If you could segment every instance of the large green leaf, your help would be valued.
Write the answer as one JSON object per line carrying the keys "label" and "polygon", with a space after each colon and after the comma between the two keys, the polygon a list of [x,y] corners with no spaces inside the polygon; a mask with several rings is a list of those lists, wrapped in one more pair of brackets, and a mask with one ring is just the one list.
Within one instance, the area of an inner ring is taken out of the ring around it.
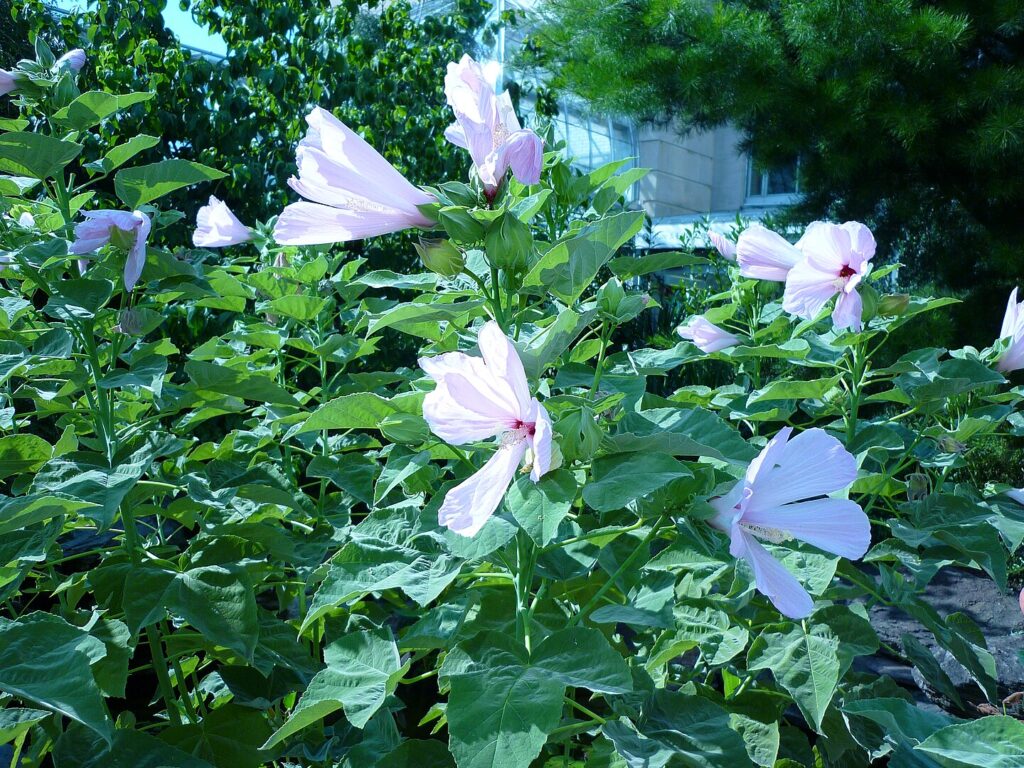
{"label": "large green leaf", "polygon": [[22,617],[17,621],[0,620],[0,689],[6,692],[57,712],[89,727],[109,742],[111,737],[112,725],[91,667],[107,654],[104,644],[84,631],[53,615],[36,612]]}
{"label": "large green leaf", "polygon": [[185,364],[185,371],[198,389],[205,390],[255,401],[283,405],[297,405],[298,403],[290,393],[266,376],[198,360],[192,360]]}
{"label": "large green leaf", "polygon": [[748,667],[752,670],[770,669],[775,678],[791,695],[810,726],[819,730],[825,713],[836,691],[840,674],[839,639],[828,625],[809,621],[796,624],[790,623],[770,625],[753,642],[748,653]]}
{"label": "large green leaf", "polygon": [[56,112],[52,117],[55,121],[69,126],[78,131],[83,131],[95,125],[116,112],[127,108],[133,105],[153,98],[155,92],[138,92],[120,95],[116,95],[100,91],[90,91],[81,94],[67,106]]}
{"label": "large green leaf", "polygon": [[527,768],[540,752],[549,735],[558,725],[563,705],[564,683],[547,672],[531,666],[525,648],[503,633],[487,632],[450,651],[442,667],[441,675],[451,683],[446,712],[448,723],[450,749],[459,768]]}
{"label": "large green leaf", "polygon": [[156,163],[120,170],[115,177],[115,192],[128,208],[134,208],[157,199],[178,189],[202,182],[224,178],[227,174],[196,162],[179,159],[168,159]]}
{"label": "large green leaf", "polygon": [[402,667],[397,648],[389,630],[377,629],[348,634],[328,644],[325,649],[326,668],[317,673],[309,684],[287,722],[270,737],[263,747],[268,748],[339,709],[343,709],[349,722],[361,729],[382,705],[386,697],[393,691],[402,672]]}
{"label": "large green leaf", "polygon": [[25,472],[31,473],[37,470],[51,457],[52,447],[44,439],[29,433],[10,435],[0,438],[0,479]]}
{"label": "large green leaf", "polygon": [[612,741],[619,755],[623,757],[628,768],[743,768],[752,764],[741,736],[731,728],[729,714],[719,706],[700,697],[660,689],[642,708],[642,715],[635,724],[626,719],[610,720],[602,726],[602,733]]}
{"label": "large green leaf", "polygon": [[646,496],[680,478],[693,476],[688,467],[665,453],[628,453],[604,457],[594,461],[592,467],[592,480],[584,486],[583,497],[588,505],[598,511],[611,511],[625,507],[628,503]]}
{"label": "large green leaf", "polygon": [[601,632],[593,628],[573,627],[555,633],[546,638],[535,648],[530,657],[530,666],[568,686],[585,688],[595,692],[615,694],[632,691],[632,680],[629,668],[620,654],[611,647]]}
{"label": "large green leaf", "polygon": [[11,132],[0,135],[0,171],[44,180],[51,177],[56,177],[61,173],[61,169],[77,157],[83,149],[82,145],[67,141],[63,141],[41,133]]}
{"label": "large green leaf", "polygon": [[[258,615],[252,583],[243,567],[234,564],[206,566],[192,569],[176,575],[167,592],[167,609],[184,618],[204,635],[208,641],[233,649],[247,659],[252,659],[259,631]],[[130,583],[125,589],[131,589]]]}
{"label": "large green leaf", "polygon": [[0,498],[0,535],[9,535],[17,531],[23,530],[28,526],[50,519],[59,515],[67,514],[96,506],[87,502],[45,494],[32,494],[25,496]]}
{"label": "large green leaf", "polygon": [[118,728],[113,731],[113,738],[109,745],[104,743],[92,733],[80,727],[72,726],[60,736],[55,748],[56,764],[61,768],[214,768],[213,764],[174,747],[149,734],[127,728]]}
{"label": "large green leaf", "polygon": [[234,703],[230,703],[212,710],[202,718],[200,723],[168,727],[159,733],[159,738],[188,754],[200,757],[214,765],[235,768],[258,768],[266,764],[268,757],[259,747],[271,736],[271,729],[263,713]]}
{"label": "large green leaf", "polygon": [[136,484],[149,464],[145,459],[121,463],[115,468],[104,466],[102,458],[89,454],[70,454],[49,460],[34,478],[32,492],[39,494],[56,494],[73,497],[87,503],[81,507],[82,514],[94,520],[103,528],[109,527],[115,518],[120,504]]}
{"label": "large green leaf", "polygon": [[526,476],[519,477],[506,494],[504,502],[520,526],[538,546],[545,546],[555,539],[559,525],[566,517],[576,496],[578,488],[574,475],[569,470],[559,469],[544,476],[536,483]]}
{"label": "large green leaf", "polygon": [[550,292],[567,304],[572,304],[593,281],[601,267],[611,258],[615,251],[640,230],[644,217],[642,211],[618,213],[588,224],[570,238],[557,243],[547,251],[525,277],[523,284],[525,289],[535,288]]}
{"label": "large green leaf", "polygon": [[616,432],[608,438],[609,446],[616,451],[662,452],[675,455],[716,458],[737,463],[747,463],[756,453],[754,448],[744,441],[740,434],[716,414],[699,408],[660,408],[629,413],[619,422]]}
{"label": "large green leaf", "polygon": [[420,414],[421,410],[422,395],[404,395],[389,399],[370,392],[358,392],[336,398],[318,407],[296,431],[301,433],[326,429],[379,429],[381,421],[386,417],[398,413]]}
{"label": "large green leaf", "polygon": [[952,719],[943,713],[926,710],[903,699],[896,698],[857,699],[846,703],[841,707],[844,712],[873,721],[883,727],[887,737],[896,743],[908,742],[913,746],[923,741],[935,732],[951,724]]}
{"label": "large green leaf", "polygon": [[345,544],[330,562],[326,576],[315,594],[303,624],[305,628],[329,610],[374,592],[398,588],[422,606],[430,603],[454,580],[461,563],[450,555],[436,550],[424,539],[417,539],[417,549],[368,536],[361,536]]}
{"label": "large green leaf", "polygon": [[995,715],[961,724],[951,725],[934,733],[915,748],[920,751],[954,763],[958,767],[964,765],[980,768],[1020,768],[1024,763],[1024,723],[1011,717]]}

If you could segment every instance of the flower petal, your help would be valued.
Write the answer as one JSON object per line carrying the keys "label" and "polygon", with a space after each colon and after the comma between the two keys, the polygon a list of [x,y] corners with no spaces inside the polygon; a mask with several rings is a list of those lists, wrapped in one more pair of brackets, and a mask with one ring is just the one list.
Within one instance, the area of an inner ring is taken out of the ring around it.
{"label": "flower petal", "polygon": [[783,308],[788,312],[802,318],[811,319],[817,316],[824,306],[839,290],[836,285],[839,272],[838,268],[834,273],[822,271],[808,259],[803,259],[787,275],[783,303]]}
{"label": "flower petal", "polygon": [[856,480],[857,470],[856,460],[837,439],[817,427],[800,433],[771,455],[770,462],[764,461],[750,484],[752,493],[744,518],[746,520],[750,512],[767,509],[828,494],[846,487]]}
{"label": "flower petal", "polygon": [[509,404],[515,408],[514,413],[521,421],[527,421],[526,417],[532,409],[533,399],[530,392],[523,366],[515,347],[496,322],[488,321],[481,328],[478,335],[478,345],[488,369],[492,375],[510,388],[514,396],[514,402]]}
{"label": "flower petal", "polygon": [[193,243],[198,247],[211,248],[224,247],[241,243],[252,239],[252,235],[249,229],[242,224],[227,205],[214,196],[211,196],[207,205],[200,208],[197,214],[196,228],[193,233]]}
{"label": "flower petal", "polygon": [[743,557],[751,566],[753,570],[757,589],[768,598],[780,613],[792,619],[801,619],[807,617],[813,610],[813,599],[797,579],[758,542],[750,534],[739,530],[735,535],[734,542],[739,542],[734,555]]}
{"label": "flower petal", "polygon": [[851,251],[851,233],[842,226],[827,222],[815,221],[808,226],[796,247],[800,249],[806,259],[817,269],[838,275],[843,266],[849,264]]}
{"label": "flower petal", "polygon": [[460,484],[448,492],[438,512],[438,523],[461,535],[470,537],[476,534],[493,514],[503,497],[527,448],[527,441],[520,441],[512,446],[501,446],[481,469]]}
{"label": "flower petal", "polygon": [[848,292],[840,292],[835,305],[832,315],[834,326],[839,329],[852,328],[859,331],[862,326],[862,320],[863,306],[860,294],[856,290]]}
{"label": "flower petal", "polygon": [[789,533],[794,537],[830,553],[851,559],[860,559],[871,545],[870,521],[859,504],[847,499],[822,498],[773,508],[745,512],[741,523],[776,529]]}
{"label": "flower petal", "polygon": [[533,457],[533,464],[530,477],[536,482],[550,470],[551,460],[552,428],[551,420],[544,406],[534,400],[536,412],[533,418],[535,427],[535,431],[529,442]]}
{"label": "flower petal", "polygon": [[346,210],[316,203],[300,201],[286,206],[279,216],[274,229],[274,238],[279,244],[292,245],[320,244],[351,241],[399,231],[420,224],[412,222],[408,216],[382,212]]}
{"label": "flower petal", "polygon": [[137,283],[143,271],[145,265],[148,239],[151,229],[151,222],[149,217],[140,211],[136,211],[132,214],[135,219],[136,224],[135,228],[136,236],[135,242],[128,254],[125,264],[123,276],[126,290],[131,291]]}
{"label": "flower petal", "polygon": [[712,323],[702,316],[695,316],[684,326],[677,327],[677,333],[682,337],[690,340],[702,351],[709,354],[728,348],[739,343],[738,337]]}
{"label": "flower petal", "polygon": [[494,174],[498,181],[503,177],[506,169],[511,168],[514,176],[519,182],[525,185],[531,185],[539,183],[543,161],[543,140],[531,130],[519,130],[514,133],[498,148]]}
{"label": "flower petal", "polygon": [[759,224],[753,224],[740,234],[736,247],[737,262],[740,266],[740,271],[743,276],[765,280],[784,281],[790,269],[802,259],[801,252],[781,236]]}

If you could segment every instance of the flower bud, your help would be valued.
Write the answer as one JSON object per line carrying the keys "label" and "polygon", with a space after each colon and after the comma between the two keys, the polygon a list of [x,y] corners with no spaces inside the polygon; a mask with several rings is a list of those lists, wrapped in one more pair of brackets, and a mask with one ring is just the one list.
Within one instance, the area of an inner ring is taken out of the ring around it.
{"label": "flower bud", "polygon": [[59,68],[66,66],[76,73],[81,72],[87,61],[87,57],[85,51],[79,48],[68,51],[56,61],[54,67]]}
{"label": "flower bud", "polygon": [[878,315],[879,295],[876,289],[865,283],[861,283],[857,289],[860,295],[862,302],[862,322],[865,324]]}
{"label": "flower bud", "polygon": [[117,324],[113,327],[113,331],[128,336],[138,336],[142,335],[144,317],[138,310],[132,309],[129,309],[120,311]]}
{"label": "flower bud", "polygon": [[465,265],[464,254],[449,240],[420,238],[419,242],[414,245],[425,268],[443,277],[455,277],[461,273]]}
{"label": "flower bud", "polygon": [[617,278],[613,277],[600,288],[597,292],[597,305],[599,312],[614,318],[617,315],[619,307],[625,297],[625,293],[621,281]]}
{"label": "flower bud", "polygon": [[525,271],[529,266],[533,243],[533,237],[529,227],[513,214],[506,211],[488,227],[485,240],[487,256],[492,265],[507,272],[516,273]]}
{"label": "flower bud", "polygon": [[908,500],[913,501],[918,501],[927,497],[930,489],[930,481],[927,475],[919,473],[912,473],[907,477],[906,488]]}

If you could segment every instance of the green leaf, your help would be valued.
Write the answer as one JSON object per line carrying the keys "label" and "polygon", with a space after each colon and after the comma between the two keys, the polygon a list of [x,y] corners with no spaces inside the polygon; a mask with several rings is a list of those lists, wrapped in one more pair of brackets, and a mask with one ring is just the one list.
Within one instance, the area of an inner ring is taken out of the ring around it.
{"label": "green leaf", "polygon": [[318,407],[295,432],[300,433],[330,429],[340,430],[349,429],[379,429],[381,421],[387,416],[397,413],[421,414],[422,393],[388,399],[370,392],[358,392],[336,398]]}
{"label": "green leaf", "polygon": [[386,697],[394,691],[402,671],[399,653],[389,629],[377,629],[348,634],[328,644],[324,652],[326,667],[314,676],[289,718],[263,745],[268,748],[339,709],[343,709],[347,720],[358,728],[363,728],[372,716],[383,704]]}
{"label": "green leaf", "polygon": [[572,304],[592,282],[601,268],[622,245],[639,231],[643,221],[643,212],[618,213],[588,224],[570,238],[557,243],[548,250],[526,276],[523,282],[524,289],[534,287],[551,293],[567,304]]}
{"label": "green leaf", "polygon": [[185,753],[200,757],[214,765],[235,768],[259,768],[267,763],[268,757],[259,748],[271,735],[271,729],[262,712],[231,703],[212,710],[202,718],[200,723],[169,727],[160,732],[159,738]]}
{"label": "green leaf", "polygon": [[22,176],[4,175],[0,177],[0,195],[15,197],[24,196],[40,183],[38,179]]}
{"label": "green leaf", "polygon": [[676,629],[665,633],[656,641],[645,664],[652,673],[666,663],[693,648],[699,648],[705,661],[714,667],[727,663],[745,648],[749,637],[748,631],[742,627],[734,626],[726,613],[715,608],[680,605],[675,609]]}
{"label": "green leaf", "polygon": [[49,717],[53,714],[47,711],[24,708],[8,707],[0,711],[0,744],[6,744],[16,739],[27,731],[34,725],[44,719]]}
{"label": "green leaf", "polygon": [[842,708],[844,712],[871,720],[881,725],[888,737],[898,743],[906,741],[913,745],[925,740],[936,731],[950,725],[952,719],[943,713],[926,710],[903,699],[895,698],[877,698],[847,701]]}
{"label": "green leaf", "polygon": [[266,305],[266,310],[273,314],[292,319],[302,323],[306,323],[316,318],[328,303],[325,298],[293,294],[289,294],[273,300]]}
{"label": "green leaf", "polygon": [[77,511],[97,506],[88,502],[44,494],[32,494],[25,496],[0,498],[0,535],[7,535],[39,522],[45,521],[57,516],[70,514]]}
{"label": "green leaf", "polygon": [[706,456],[736,463],[745,463],[756,455],[756,450],[744,440],[736,430],[714,413],[698,408],[661,408],[627,413],[619,423],[616,433],[607,438],[609,449],[620,452],[657,452],[696,457]]}
{"label": "green leaf", "polygon": [[144,134],[139,134],[116,146],[109,150],[101,162],[103,172],[109,173],[140,153],[159,144],[160,140],[158,137]]}
{"label": "green leaf", "polygon": [[0,480],[15,474],[36,472],[51,456],[53,448],[43,439],[33,434],[25,433],[0,437]]}
{"label": "green leaf", "polygon": [[619,694],[632,691],[632,680],[629,668],[620,654],[611,647],[601,632],[592,628],[574,627],[554,633],[543,640],[533,651],[530,658],[531,666],[568,686],[583,688],[599,693]]}
{"label": "green leaf", "polygon": [[753,391],[748,398],[748,404],[776,400],[795,400],[820,398],[838,385],[841,376],[837,375],[833,377],[806,381],[780,380],[773,381],[761,389]]}
{"label": "green leaf", "polygon": [[828,625],[808,620],[799,624],[783,623],[768,626],[753,642],[748,653],[748,668],[752,670],[769,669],[779,683],[790,693],[810,726],[819,731],[826,711],[836,691],[840,673],[839,639]]}
{"label": "green leaf", "polygon": [[80,95],[70,104],[55,113],[53,119],[78,131],[83,131],[99,123],[116,112],[128,108],[134,104],[149,100],[155,96],[155,92],[138,92],[120,95],[116,95],[100,91],[89,91]]}
{"label": "green leaf", "polygon": [[419,604],[424,606],[434,600],[455,578],[459,570],[460,563],[450,555],[437,551],[423,539],[417,540],[422,550],[367,536],[363,536],[345,544],[331,561],[326,575],[315,595],[303,623],[303,629],[332,608],[361,598],[367,594],[390,589],[400,589]]}
{"label": "green leaf", "polygon": [[612,259],[608,265],[611,271],[617,276],[624,280],[663,270],[700,265],[709,263],[708,259],[700,257],[681,251],[669,251],[662,253],[656,253],[643,256],[623,256]]}
{"label": "green leaf", "polygon": [[910,633],[904,633],[901,638],[901,642],[903,653],[919,671],[926,681],[958,707],[962,707],[962,702],[958,691],[952,681],[928,648]]}
{"label": "green leaf", "polygon": [[0,135],[0,170],[19,176],[26,176],[42,180],[60,175],[62,169],[79,155],[83,149],[82,145],[73,142],[63,141],[41,133],[11,132]]}
{"label": "green leaf", "polygon": [[659,453],[629,453],[603,457],[595,460],[592,465],[592,480],[584,486],[583,497],[587,505],[600,512],[622,509],[630,502],[639,499],[664,487],[674,480],[693,476],[688,467],[667,454]]}
{"label": "green leaf", "polygon": [[295,406],[299,404],[289,392],[266,376],[198,360],[191,360],[185,364],[185,372],[199,389],[242,398],[259,402]]}
{"label": "green leaf", "polygon": [[565,684],[544,671],[530,666],[525,648],[503,633],[486,632],[453,649],[446,658],[440,674],[450,682],[450,691],[446,710],[450,750],[459,768],[527,768],[540,752],[549,735],[558,725],[562,709]]}
{"label": "green leaf", "polygon": [[607,722],[601,728],[603,734],[612,741],[617,751],[631,768],[741,768],[752,765],[741,736],[731,728],[729,714],[719,706],[701,697],[660,690],[641,707],[642,716],[634,723],[624,718]]}
{"label": "green leaf", "polygon": [[439,322],[455,322],[464,324],[472,314],[477,313],[484,307],[485,301],[481,299],[471,299],[449,303],[440,303],[436,295],[427,295],[413,302],[399,304],[371,318],[367,330],[367,335],[371,336],[387,328],[393,328],[400,331],[432,340],[440,340]]}
{"label": "green leaf", "polygon": [[127,728],[118,728],[113,731],[113,739],[106,745],[90,732],[80,727],[72,726],[60,736],[55,748],[56,764],[63,768],[214,768],[213,764],[168,745],[154,736]]}
{"label": "green leaf", "polygon": [[55,494],[72,497],[87,503],[79,508],[84,515],[94,520],[104,529],[110,526],[118,512],[118,507],[148,467],[149,462],[144,458],[120,463],[114,468],[104,467],[102,458],[91,454],[72,454],[52,459],[45,464],[34,478],[31,492],[38,494]]}
{"label": "green leaf", "polygon": [[89,727],[110,742],[112,725],[104,705],[102,695],[91,668],[92,664],[106,655],[104,644],[84,631],[53,615],[36,612],[12,621],[0,620],[0,689],[6,692],[57,712]]}
{"label": "green leaf", "polygon": [[561,469],[545,474],[536,484],[527,476],[520,476],[505,495],[504,502],[519,525],[538,546],[544,547],[555,539],[559,525],[565,519],[575,499],[578,488],[575,477],[569,470]]}
{"label": "green leaf", "polygon": [[[166,592],[166,607],[173,613],[182,617],[196,628],[209,642],[231,648],[246,658],[252,660],[259,633],[258,615],[253,586],[243,566],[231,564],[206,566],[189,570],[176,576]],[[125,589],[133,589],[129,583]]]}
{"label": "green leaf", "polygon": [[178,189],[202,182],[224,178],[226,174],[217,170],[195,162],[179,159],[169,159],[152,164],[125,169],[118,172],[115,178],[115,192],[128,208],[136,208],[157,199]]}
{"label": "green leaf", "polygon": [[1011,717],[998,715],[987,717],[961,724],[951,725],[933,734],[915,748],[920,751],[939,758],[954,761],[958,765],[976,766],[980,768],[1018,768],[1024,764],[1024,723]]}

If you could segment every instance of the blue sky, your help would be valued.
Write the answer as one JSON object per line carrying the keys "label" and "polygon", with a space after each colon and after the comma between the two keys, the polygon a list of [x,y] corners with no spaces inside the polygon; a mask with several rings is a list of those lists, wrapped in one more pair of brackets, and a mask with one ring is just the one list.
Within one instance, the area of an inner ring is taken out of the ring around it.
{"label": "blue sky", "polygon": [[[167,5],[163,12],[166,25],[176,34],[183,44],[218,54],[224,54],[226,50],[225,42],[218,35],[214,35],[194,21],[189,12],[180,10],[177,0],[168,0]],[[82,9],[88,5],[88,0],[56,0],[55,5],[62,10]]]}

